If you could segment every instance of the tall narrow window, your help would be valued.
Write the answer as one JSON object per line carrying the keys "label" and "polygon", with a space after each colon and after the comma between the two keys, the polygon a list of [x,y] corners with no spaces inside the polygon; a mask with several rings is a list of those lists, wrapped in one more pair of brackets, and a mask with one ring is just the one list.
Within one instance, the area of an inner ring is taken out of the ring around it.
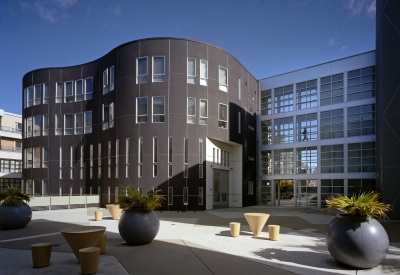
{"label": "tall narrow window", "polygon": [[98,146],[98,178],[101,178],[101,143],[99,143]]}
{"label": "tall narrow window", "polygon": [[168,162],[171,163],[172,163],[173,159],[172,154],[173,156],[173,139],[172,137],[168,137]]}
{"label": "tall narrow window", "polygon": [[142,169],[143,153],[143,138],[141,137],[139,137],[138,144],[138,177],[142,177]]}
{"label": "tall narrow window", "polygon": [[108,129],[109,125],[109,106],[107,105],[102,104],[102,129],[104,130]]}
{"label": "tall narrow window", "polygon": [[34,116],[33,119],[33,136],[40,136],[41,134],[41,116]]}
{"label": "tall narrow window", "polygon": [[152,100],[153,102],[152,107],[153,111],[152,122],[164,122],[165,113],[164,104],[164,97],[153,97]]}
{"label": "tall narrow window", "polygon": [[146,123],[147,121],[147,97],[143,97],[141,98],[137,98],[136,101],[136,122],[139,123]]}
{"label": "tall narrow window", "polygon": [[238,81],[238,97],[240,101],[241,98],[241,79],[239,76]]}
{"label": "tall narrow window", "polygon": [[48,168],[48,147],[43,147],[42,150],[42,168]]}
{"label": "tall narrow window", "polygon": [[[56,103],[62,103],[63,101],[63,83],[61,82],[57,82],[56,85]],[[28,91],[29,92],[29,89],[28,87]],[[28,93],[28,95],[30,94]],[[29,105],[28,106],[29,108]]]}
{"label": "tall narrow window", "polygon": [[85,100],[89,100],[92,99],[93,89],[93,78],[86,78],[85,81]]}
{"label": "tall narrow window", "polygon": [[59,178],[62,179],[63,177],[62,169],[63,165],[63,152],[62,147],[60,147],[59,156]]}
{"label": "tall narrow window", "polygon": [[84,177],[83,173],[84,171],[84,145],[81,145],[80,148],[80,179],[83,179]]}
{"label": "tall narrow window", "polygon": [[130,176],[130,140],[128,137],[126,140],[126,178],[129,178]]}
{"label": "tall narrow window", "polygon": [[93,179],[93,144],[90,144],[90,158],[89,163],[90,161],[89,165],[90,163],[90,179]]}
{"label": "tall narrow window", "polygon": [[110,86],[109,90],[112,91],[114,90],[114,84],[115,72],[115,68],[113,65],[110,69],[110,83],[109,87]]}
{"label": "tall narrow window", "polygon": [[184,178],[187,178],[188,176],[188,154],[189,156],[188,151],[188,138],[185,137],[184,140]]}
{"label": "tall narrow window", "polygon": [[183,190],[183,203],[184,205],[188,205],[188,187],[184,187]]}
{"label": "tall narrow window", "polygon": [[119,178],[119,139],[117,139],[116,142],[116,150],[115,165],[115,178]]}
{"label": "tall narrow window", "polygon": [[114,126],[114,113],[115,111],[114,104],[113,102],[109,104],[109,128],[113,128]]}
{"label": "tall narrow window", "polygon": [[75,178],[73,177],[73,173],[74,157],[74,148],[72,145],[70,148],[70,179],[71,179]]}
{"label": "tall narrow window", "polygon": [[88,111],[84,113],[84,133],[86,134],[88,133],[92,133],[92,111]]}
{"label": "tall narrow window", "polygon": [[156,56],[154,57],[153,58],[153,76],[152,81],[155,82],[164,82],[165,74],[165,57],[163,56]]}
{"label": "tall narrow window", "polygon": [[199,141],[199,178],[203,178],[203,139],[200,138]]}
{"label": "tall narrow window", "polygon": [[200,60],[200,85],[207,86],[208,84],[208,62],[205,60]]}
{"label": "tall narrow window", "polygon": [[168,205],[173,205],[173,187],[168,187]]}
{"label": "tall narrow window", "polygon": [[241,131],[241,112],[238,112],[238,132],[240,135]]}
{"label": "tall narrow window", "polygon": [[33,134],[33,119],[32,117],[28,117],[27,119],[26,128],[26,135],[27,137],[31,137]]}
{"label": "tall narrow window", "polygon": [[27,165],[26,169],[27,168],[32,168],[33,161],[32,154],[32,148],[27,148],[26,151],[26,159],[25,157]]}
{"label": "tall narrow window", "polygon": [[73,133],[73,114],[65,114],[64,117],[64,135],[72,135]]}
{"label": "tall narrow window", "polygon": [[44,136],[48,136],[49,132],[49,119],[48,115],[43,115],[43,130],[42,135]]}
{"label": "tall narrow window", "polygon": [[43,83],[43,104],[48,104],[50,99],[50,96],[49,83]]}
{"label": "tall narrow window", "polygon": [[190,96],[187,100],[187,123],[191,123],[191,124],[195,123],[196,109],[196,99],[194,98],[190,98]]}
{"label": "tall narrow window", "polygon": [[40,166],[41,152],[40,147],[36,147],[34,148],[33,149],[33,168],[40,168]]}
{"label": "tall narrow window", "polygon": [[72,102],[74,101],[73,94],[73,81],[66,81],[64,84],[65,96],[64,101],[65,103]]}
{"label": "tall narrow window", "polygon": [[108,75],[108,68],[104,71],[103,72],[103,94],[105,94],[109,92],[109,88]]}
{"label": "tall narrow window", "polygon": [[215,164],[216,163],[215,158],[215,148],[213,148],[213,164]]}
{"label": "tall narrow window", "polygon": [[153,177],[157,177],[157,172],[158,152],[158,142],[157,137],[153,137]]}
{"label": "tall narrow window", "polygon": [[199,187],[198,190],[198,203],[199,205],[203,205],[203,187]]}
{"label": "tall narrow window", "polygon": [[83,93],[83,83],[82,79],[75,81],[75,101],[83,101],[84,98]]}
{"label": "tall narrow window", "polygon": [[27,106],[27,89],[24,89],[23,96],[23,100],[24,108],[28,107]]}
{"label": "tall narrow window", "polygon": [[32,87],[28,87],[28,96],[27,103],[27,107],[33,106],[33,87],[31,86]]}
{"label": "tall narrow window", "polygon": [[228,72],[226,68],[220,66],[219,69],[219,90],[226,92],[228,91],[227,85],[228,77]]}
{"label": "tall narrow window", "polygon": [[39,105],[41,102],[41,86],[42,85],[38,84],[34,86],[34,105]]}
{"label": "tall narrow window", "polygon": [[218,104],[219,108],[218,116],[219,122],[219,128],[226,128],[229,126],[227,125],[228,119],[228,106],[224,104]]}
{"label": "tall narrow window", "polygon": [[199,120],[200,125],[207,125],[208,110],[207,107],[207,100],[201,99],[200,100],[200,112],[199,116],[200,118],[200,122]]}
{"label": "tall narrow window", "polygon": [[142,58],[137,58],[136,67],[137,76],[136,81],[137,84],[146,83],[148,82],[148,78],[147,73],[148,73],[147,64],[147,57],[140,57]]}
{"label": "tall narrow window", "polygon": [[196,82],[196,78],[195,80],[196,74],[196,59],[192,58],[188,58],[187,61],[187,83],[191,84],[195,84]]}
{"label": "tall narrow window", "polygon": [[83,134],[83,114],[81,113],[76,113],[75,116],[75,132],[76,136],[78,134]]}
{"label": "tall narrow window", "polygon": [[111,141],[108,141],[108,149],[107,153],[108,159],[108,178],[112,177],[111,176]]}

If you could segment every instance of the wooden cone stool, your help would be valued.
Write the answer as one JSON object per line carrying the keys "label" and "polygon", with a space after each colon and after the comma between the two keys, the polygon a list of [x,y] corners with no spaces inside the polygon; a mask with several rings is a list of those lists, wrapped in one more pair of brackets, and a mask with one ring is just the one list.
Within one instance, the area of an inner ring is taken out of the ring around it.
{"label": "wooden cone stool", "polygon": [[270,240],[275,241],[277,241],[278,240],[280,227],[279,225],[268,225],[268,229],[269,235]]}
{"label": "wooden cone stool", "polygon": [[244,213],[244,215],[249,225],[251,233],[252,231],[254,235],[254,236],[258,236],[262,230],[270,215],[271,214],[259,213]]}
{"label": "wooden cone stool", "polygon": [[106,207],[108,211],[109,211],[111,215],[113,220],[117,220],[121,214],[122,210],[119,205],[111,204],[107,204]]}
{"label": "wooden cone stool", "polygon": [[232,237],[238,237],[240,233],[240,223],[236,222],[231,222],[230,225],[230,232]]}
{"label": "wooden cone stool", "polygon": [[103,234],[98,244],[97,245],[98,248],[100,248],[100,254],[106,253],[105,252],[106,245],[107,235],[105,234]]}
{"label": "wooden cone stool", "polygon": [[42,243],[32,244],[31,247],[32,257],[33,267],[37,268],[49,266],[52,249],[52,243],[48,242],[49,243]]}
{"label": "wooden cone stool", "polygon": [[84,274],[93,274],[97,272],[100,252],[100,248],[96,247],[86,247],[88,248],[83,248],[79,250],[80,263],[81,267],[81,273]]}
{"label": "wooden cone stool", "polygon": [[101,211],[95,211],[95,221],[101,221],[102,219],[103,211],[99,210]]}

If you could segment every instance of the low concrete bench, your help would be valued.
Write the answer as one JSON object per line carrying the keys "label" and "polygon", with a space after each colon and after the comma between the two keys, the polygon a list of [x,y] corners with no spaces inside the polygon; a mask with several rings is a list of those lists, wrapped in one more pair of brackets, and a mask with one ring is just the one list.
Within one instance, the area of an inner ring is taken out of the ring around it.
{"label": "low concrete bench", "polygon": [[96,247],[86,247],[88,248],[83,248],[79,250],[80,263],[81,267],[81,273],[84,274],[93,274],[97,272],[99,259],[100,252],[100,248]]}
{"label": "low concrete bench", "polygon": [[97,245],[98,248],[100,248],[100,254],[106,253],[105,252],[106,245],[107,235],[105,234],[103,234],[98,244]]}
{"label": "low concrete bench", "polygon": [[46,243],[40,243],[32,244],[31,247],[32,257],[33,267],[37,268],[49,266],[52,249],[52,243],[48,242]]}

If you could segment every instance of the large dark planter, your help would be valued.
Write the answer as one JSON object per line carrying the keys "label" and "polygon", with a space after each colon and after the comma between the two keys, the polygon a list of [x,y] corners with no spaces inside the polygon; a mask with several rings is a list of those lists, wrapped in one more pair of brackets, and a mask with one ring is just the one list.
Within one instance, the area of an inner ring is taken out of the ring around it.
{"label": "large dark planter", "polygon": [[0,204],[0,228],[4,230],[19,229],[25,227],[31,220],[32,216],[32,212],[30,207],[25,203],[18,205],[19,206]]}
{"label": "large dark planter", "polygon": [[370,268],[376,266],[384,259],[387,254],[389,246],[389,241],[387,233],[381,224],[376,220],[372,218],[358,217],[353,217],[348,214],[340,214],[328,225],[325,239],[327,247],[331,255],[339,262],[346,265],[357,268]]}
{"label": "large dark planter", "polygon": [[133,245],[141,245],[150,243],[154,239],[157,234],[159,230],[160,224],[158,217],[154,211],[149,212],[143,209],[132,209],[127,211],[124,211],[119,220],[118,230],[121,236],[128,244]]}

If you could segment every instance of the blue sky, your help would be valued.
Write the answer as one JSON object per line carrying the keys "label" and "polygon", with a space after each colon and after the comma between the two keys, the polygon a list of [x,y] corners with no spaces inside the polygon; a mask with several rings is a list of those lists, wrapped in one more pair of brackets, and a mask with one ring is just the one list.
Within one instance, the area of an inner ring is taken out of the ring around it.
{"label": "blue sky", "polygon": [[81,64],[97,59],[119,45],[137,39],[151,37],[182,37],[206,42],[222,48],[234,56],[258,79],[369,51],[375,49],[375,0],[214,0],[166,0],[162,1],[142,0],[117,1],[95,0],[0,0],[0,109],[21,115],[22,76],[29,71],[40,68],[65,66]]}

